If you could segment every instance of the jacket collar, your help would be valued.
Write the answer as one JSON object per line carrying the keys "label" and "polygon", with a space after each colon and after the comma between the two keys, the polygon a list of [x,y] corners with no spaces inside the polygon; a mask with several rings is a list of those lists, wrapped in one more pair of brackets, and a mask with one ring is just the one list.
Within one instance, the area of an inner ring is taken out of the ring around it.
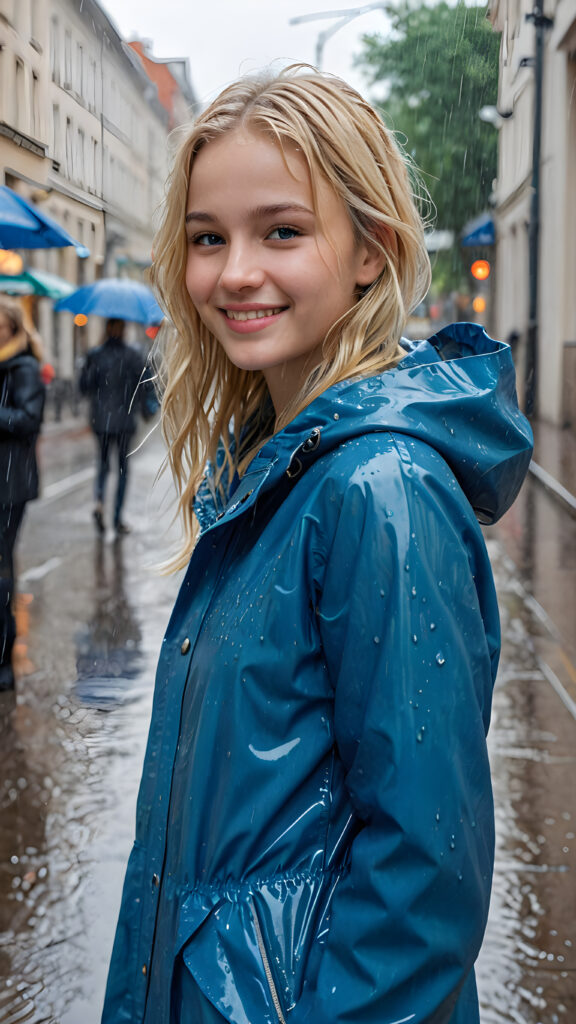
{"label": "jacket collar", "polygon": [[532,447],[532,435],[529,425],[518,408],[515,390],[515,373],[509,346],[491,339],[478,324],[452,324],[427,341],[415,345],[405,342],[406,356],[395,368],[374,376],[341,381],[325,391],[258,451],[238,485],[230,492],[228,501],[220,508],[211,480],[210,466],[194,506],[203,532],[246,512],[262,493],[283,483],[289,487],[318,458],[354,436],[378,432],[395,432],[418,438],[436,449],[450,466],[481,522],[494,522],[512,503],[527,469]]}

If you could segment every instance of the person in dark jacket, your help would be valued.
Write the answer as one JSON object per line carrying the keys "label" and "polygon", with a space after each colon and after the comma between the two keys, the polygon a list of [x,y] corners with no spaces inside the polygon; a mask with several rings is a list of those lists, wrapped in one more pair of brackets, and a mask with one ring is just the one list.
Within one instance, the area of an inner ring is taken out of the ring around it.
{"label": "person in dark jacket", "polygon": [[513,502],[529,464],[532,432],[517,406],[511,351],[474,324],[455,324],[419,345],[403,341],[403,327],[429,286],[429,265],[423,229],[403,154],[376,112],[341,80],[296,66],[272,78],[245,78],[227,88],[199,117],[177,153],[151,268],[172,328],[165,336],[163,426],[187,535],[177,565],[189,564],[162,647],[136,817],[136,837],[128,864],[102,1019],[113,1024],[479,1024],[474,968],[487,918],[493,860],[494,821],[486,739],[500,640],[495,589],[480,524],[495,521]]}
{"label": "person in dark jacket", "polygon": [[45,392],[40,369],[38,345],[24,327],[21,309],[15,301],[0,297],[0,690],[12,689],[14,685],[12,653],[16,632],[13,604],[15,582],[14,575],[14,548],[24,513],[26,502],[37,497],[39,480],[36,456],[36,443],[43,416]]}
{"label": "person in dark jacket", "polygon": [[82,394],[90,396],[90,422],[97,441],[98,466],[95,484],[95,505],[93,516],[96,527],[100,533],[105,533],[105,497],[112,449],[116,449],[118,471],[113,521],[116,535],[128,534],[129,528],[122,518],[128,475],[128,455],[131,441],[137,426],[137,413],[140,407],[140,395],[138,390],[145,364],[139,352],[123,341],[125,322],[119,319],[109,319],[106,324],[105,340],[100,346],[89,351],[81,371],[79,385]]}

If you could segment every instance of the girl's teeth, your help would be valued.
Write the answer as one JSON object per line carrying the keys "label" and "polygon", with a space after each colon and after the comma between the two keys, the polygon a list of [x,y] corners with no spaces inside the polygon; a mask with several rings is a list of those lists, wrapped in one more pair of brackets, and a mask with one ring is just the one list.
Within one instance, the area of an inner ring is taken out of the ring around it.
{"label": "girl's teeth", "polygon": [[238,311],[226,310],[226,316],[231,319],[241,321],[263,318],[278,314],[282,311],[281,307],[264,310]]}

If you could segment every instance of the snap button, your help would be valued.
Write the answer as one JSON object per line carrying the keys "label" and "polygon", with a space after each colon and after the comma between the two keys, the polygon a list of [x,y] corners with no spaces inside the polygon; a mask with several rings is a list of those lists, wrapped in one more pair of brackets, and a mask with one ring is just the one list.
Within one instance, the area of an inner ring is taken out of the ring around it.
{"label": "snap button", "polygon": [[315,427],[312,431],[308,438],[302,445],[302,452],[307,454],[316,450],[319,446],[321,435],[321,431],[319,427]]}
{"label": "snap button", "polygon": [[184,655],[189,651],[191,645],[190,642],[189,638],[185,638],[181,646],[181,654]]}

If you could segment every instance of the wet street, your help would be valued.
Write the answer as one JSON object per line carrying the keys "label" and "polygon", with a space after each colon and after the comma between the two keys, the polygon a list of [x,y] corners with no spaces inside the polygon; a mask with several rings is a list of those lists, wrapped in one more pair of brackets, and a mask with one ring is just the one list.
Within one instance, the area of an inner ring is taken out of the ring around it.
{"label": "wet street", "polygon": [[[96,537],[91,517],[93,438],[81,427],[59,430],[51,423],[41,442],[43,498],[29,505],[17,554],[20,585],[17,698],[0,694],[0,729],[3,766],[0,799],[0,1024],[98,1024],[126,857],[132,842],[136,793],[147,730],[156,658],[180,579],[154,572],[176,538],[168,477],[152,487],[163,453],[158,431],[133,458],[126,513],[134,532],[120,541]],[[500,596],[504,642],[490,740],[497,812],[497,862],[490,922],[478,970],[483,1024],[572,1024],[576,1019],[576,710],[576,518],[531,477],[513,510],[486,534]]]}

